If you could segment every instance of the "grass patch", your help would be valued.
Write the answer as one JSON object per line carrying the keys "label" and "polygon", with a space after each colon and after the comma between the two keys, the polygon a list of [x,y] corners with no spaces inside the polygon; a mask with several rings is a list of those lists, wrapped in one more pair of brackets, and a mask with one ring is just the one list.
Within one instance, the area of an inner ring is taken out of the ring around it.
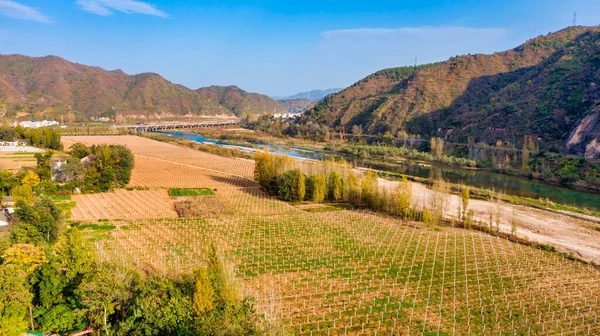
{"label": "grass patch", "polygon": [[56,207],[62,210],[68,211],[76,207],[76,202],[66,202],[62,203],[58,203],[57,202]]}
{"label": "grass patch", "polygon": [[116,226],[112,225],[107,225],[87,224],[82,224],[77,227],[77,228],[82,231],[88,229],[96,231],[108,231],[112,230],[116,228]]}
{"label": "grass patch", "polygon": [[191,197],[200,196],[205,196],[214,195],[214,193],[211,189],[207,188],[203,188],[177,189],[171,188],[168,192],[170,196],[175,197],[180,197],[193,196]]}
{"label": "grass patch", "polygon": [[65,195],[61,196],[54,196],[52,199],[56,202],[60,202],[71,201],[71,196],[69,195]]}

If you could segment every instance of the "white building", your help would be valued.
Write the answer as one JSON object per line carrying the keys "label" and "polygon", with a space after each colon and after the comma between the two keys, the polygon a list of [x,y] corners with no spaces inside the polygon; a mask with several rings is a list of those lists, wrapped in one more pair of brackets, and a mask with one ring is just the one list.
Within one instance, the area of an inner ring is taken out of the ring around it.
{"label": "white building", "polygon": [[18,125],[25,128],[35,128],[46,127],[55,126],[59,125],[59,122],[55,121],[50,121],[46,120],[40,121],[35,121],[31,120],[33,121],[23,121],[18,123],[14,123],[12,127],[16,127]]}

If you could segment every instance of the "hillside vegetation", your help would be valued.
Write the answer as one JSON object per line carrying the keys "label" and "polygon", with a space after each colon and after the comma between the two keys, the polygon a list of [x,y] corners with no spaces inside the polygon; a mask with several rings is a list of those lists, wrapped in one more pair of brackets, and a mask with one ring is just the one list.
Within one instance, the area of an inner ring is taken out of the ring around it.
{"label": "hillside vegetation", "polygon": [[131,117],[150,118],[158,117],[205,116],[238,116],[248,113],[269,113],[286,111],[283,107],[267,96],[246,92],[234,86],[201,88],[194,90],[169,82],[158,74],[148,73],[129,75],[120,70],[108,71],[101,68],[72,63],[56,56],[49,56],[37,58],[18,55],[0,55],[0,113],[5,113],[10,116],[33,114],[42,117],[46,115],[73,113],[83,118],[91,118],[121,114]]}
{"label": "hillside vegetation", "polygon": [[[451,141],[466,142],[469,137],[478,142],[508,141],[518,145],[527,134],[539,138],[541,149],[554,149],[595,156],[600,146],[598,116],[599,110],[594,110],[600,100],[600,92],[598,88],[600,60],[600,27],[570,27],[557,32],[535,38],[514,49],[490,55],[466,55],[453,57],[444,62],[412,67],[386,69],[372,74],[339,93],[330,96],[305,113],[301,122],[305,124],[318,123],[349,132],[358,128],[365,134],[396,134],[400,131],[425,136],[442,136]],[[573,139],[571,132],[579,125],[581,126]]]}

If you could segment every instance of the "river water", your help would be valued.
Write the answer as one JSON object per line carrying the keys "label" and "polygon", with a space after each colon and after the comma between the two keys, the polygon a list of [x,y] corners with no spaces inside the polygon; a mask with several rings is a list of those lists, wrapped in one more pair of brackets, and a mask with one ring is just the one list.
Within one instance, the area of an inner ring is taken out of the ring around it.
{"label": "river water", "polygon": [[[481,170],[466,169],[406,160],[387,160],[379,162],[373,159],[365,161],[352,157],[344,157],[356,166],[424,178],[442,178],[446,181],[455,184],[462,184],[478,188],[492,189],[506,194],[537,199],[546,198],[556,203],[581,207],[600,212],[600,194],[577,190],[544,183],[531,179],[507,175]],[[284,145],[260,144],[253,144],[268,148],[272,153],[300,158],[320,160],[332,157],[343,157],[339,154]],[[161,134],[180,138],[201,143],[208,143],[226,147],[231,147],[246,151],[252,151],[257,150],[251,145],[234,145],[226,141],[222,141],[205,138],[197,134],[181,132],[156,132]]]}

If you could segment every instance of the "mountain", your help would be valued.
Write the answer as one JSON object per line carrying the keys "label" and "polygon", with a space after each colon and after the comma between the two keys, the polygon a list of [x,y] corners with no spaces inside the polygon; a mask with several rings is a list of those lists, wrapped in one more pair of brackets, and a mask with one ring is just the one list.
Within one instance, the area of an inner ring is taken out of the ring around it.
{"label": "mountain", "polygon": [[193,90],[170,82],[157,74],[151,73],[129,75],[120,70],[108,71],[101,68],[72,63],[56,56],[32,57],[17,55],[0,55],[0,112],[40,114],[48,111],[61,112],[72,111],[91,119],[112,112],[132,117],[147,118],[207,116],[239,116],[245,113],[268,113],[286,111],[283,107],[267,96],[246,92],[236,87],[212,87]]}
{"label": "mountain", "polygon": [[285,108],[290,113],[301,113],[305,111],[311,107],[314,106],[315,102],[311,100],[305,99],[287,99],[283,100],[277,100],[277,102]]}
{"label": "mountain", "polygon": [[288,110],[276,101],[265,95],[254,93],[249,93],[235,86],[211,86],[209,87],[201,88],[195,91],[200,95],[202,101],[213,102],[231,112],[238,117],[250,114],[263,113],[284,113]]}
{"label": "mountain", "polygon": [[294,100],[298,99],[309,100],[314,102],[318,102],[329,95],[342,91],[344,89],[337,88],[332,89],[320,90],[314,90],[306,92],[299,93],[292,96],[284,97],[278,97],[274,99],[281,100]]}
{"label": "mountain", "polygon": [[467,55],[452,57],[448,61],[414,67],[404,67],[382,70],[371,75],[340,92],[329,96],[305,113],[299,122],[306,123],[310,121],[349,131],[356,125],[366,134],[396,133],[402,131],[425,136],[441,136],[451,141],[467,142],[468,138],[490,143],[500,139],[518,144],[528,134],[540,139],[542,147],[585,154],[588,147],[600,147],[600,138],[593,134],[600,133],[600,117],[588,117],[598,112],[600,76],[600,27],[570,27],[551,34],[534,38],[514,49],[489,55]]}

